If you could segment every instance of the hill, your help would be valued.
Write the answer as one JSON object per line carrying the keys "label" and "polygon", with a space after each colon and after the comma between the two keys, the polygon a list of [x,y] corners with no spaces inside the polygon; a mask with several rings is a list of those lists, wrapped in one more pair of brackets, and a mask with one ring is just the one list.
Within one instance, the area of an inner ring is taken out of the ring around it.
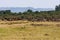
{"label": "hill", "polygon": [[44,11],[55,10],[52,8],[39,8],[27,7],[0,7],[0,10],[11,10],[13,12],[23,12],[28,10],[29,9],[33,10],[34,11]]}

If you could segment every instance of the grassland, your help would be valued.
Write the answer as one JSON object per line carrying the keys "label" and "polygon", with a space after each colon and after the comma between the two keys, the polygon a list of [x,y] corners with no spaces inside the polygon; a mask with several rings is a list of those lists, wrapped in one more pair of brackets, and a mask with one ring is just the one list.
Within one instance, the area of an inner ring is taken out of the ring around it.
{"label": "grassland", "polygon": [[37,22],[23,21],[0,21],[0,40],[60,40],[60,22]]}

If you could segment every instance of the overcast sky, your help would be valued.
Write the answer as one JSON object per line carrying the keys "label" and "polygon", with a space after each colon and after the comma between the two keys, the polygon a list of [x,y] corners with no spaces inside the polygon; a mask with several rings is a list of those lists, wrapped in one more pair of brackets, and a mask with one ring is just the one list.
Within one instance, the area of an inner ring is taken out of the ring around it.
{"label": "overcast sky", "polygon": [[59,4],[59,0],[0,0],[0,7],[28,7],[41,8],[53,8],[57,5]]}

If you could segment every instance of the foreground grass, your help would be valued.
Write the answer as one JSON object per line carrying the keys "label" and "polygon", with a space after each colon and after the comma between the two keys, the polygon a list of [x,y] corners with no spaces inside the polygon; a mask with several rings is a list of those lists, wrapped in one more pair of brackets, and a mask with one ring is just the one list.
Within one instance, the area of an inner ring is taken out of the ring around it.
{"label": "foreground grass", "polygon": [[21,21],[10,21],[12,22],[5,21],[1,21],[0,24],[0,40],[60,40],[60,22],[35,22]]}

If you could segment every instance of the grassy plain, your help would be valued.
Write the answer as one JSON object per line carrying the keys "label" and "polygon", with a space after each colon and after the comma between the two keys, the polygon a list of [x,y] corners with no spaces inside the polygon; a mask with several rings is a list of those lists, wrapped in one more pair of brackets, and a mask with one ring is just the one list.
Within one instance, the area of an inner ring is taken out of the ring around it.
{"label": "grassy plain", "polygon": [[0,21],[0,40],[60,40],[60,22],[37,22],[23,21]]}

